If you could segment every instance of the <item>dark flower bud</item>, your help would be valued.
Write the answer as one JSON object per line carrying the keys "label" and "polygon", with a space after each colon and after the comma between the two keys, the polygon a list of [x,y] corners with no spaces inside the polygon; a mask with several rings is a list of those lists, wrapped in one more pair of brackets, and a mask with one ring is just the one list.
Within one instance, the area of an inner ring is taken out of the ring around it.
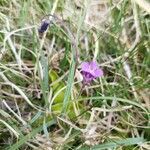
{"label": "dark flower bud", "polygon": [[42,33],[46,31],[50,23],[50,20],[48,20],[44,19],[41,24],[40,28],[38,30],[39,33]]}

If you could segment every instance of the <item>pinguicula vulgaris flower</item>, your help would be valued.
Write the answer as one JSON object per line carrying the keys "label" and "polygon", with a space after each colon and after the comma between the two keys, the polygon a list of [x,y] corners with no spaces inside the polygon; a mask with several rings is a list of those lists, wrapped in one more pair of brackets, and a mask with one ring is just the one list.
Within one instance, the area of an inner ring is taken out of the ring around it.
{"label": "pinguicula vulgaris flower", "polygon": [[81,73],[83,77],[83,83],[86,84],[90,84],[92,80],[93,80],[99,77],[103,76],[103,71],[98,65],[96,61],[92,61],[90,62],[82,62],[81,67]]}

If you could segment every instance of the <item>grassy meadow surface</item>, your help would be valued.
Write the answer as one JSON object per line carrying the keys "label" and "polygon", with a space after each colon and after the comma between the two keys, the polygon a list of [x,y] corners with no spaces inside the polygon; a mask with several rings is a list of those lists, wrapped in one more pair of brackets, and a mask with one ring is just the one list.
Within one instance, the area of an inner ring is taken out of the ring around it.
{"label": "grassy meadow surface", "polygon": [[[145,0],[46,0],[0,0],[0,150],[64,150],[131,150],[150,150],[150,42],[150,2]],[[89,85],[83,86],[81,70],[81,62],[96,60],[103,71],[105,75],[96,79]],[[42,35],[37,32],[43,18],[51,20],[49,27]]]}

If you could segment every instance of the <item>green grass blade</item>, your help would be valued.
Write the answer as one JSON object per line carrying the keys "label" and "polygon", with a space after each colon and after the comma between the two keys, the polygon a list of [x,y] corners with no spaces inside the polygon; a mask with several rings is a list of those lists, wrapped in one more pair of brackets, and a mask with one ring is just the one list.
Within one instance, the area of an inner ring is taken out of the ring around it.
{"label": "green grass blade", "polygon": [[67,110],[68,105],[70,96],[71,95],[71,91],[74,78],[75,64],[74,58],[73,60],[72,58],[72,62],[69,74],[67,87],[66,90],[64,99],[63,103],[62,112],[63,113],[65,114]]}
{"label": "green grass blade", "polygon": [[0,122],[4,124],[10,131],[12,131],[17,138],[19,137],[19,133],[14,129],[6,122],[4,120],[0,119]]}
{"label": "green grass blade", "polygon": [[[137,107],[141,108],[143,110],[148,114],[148,110],[146,109],[141,105],[139,103],[132,100],[125,99],[121,98],[113,97],[109,97],[101,96],[103,97],[96,96],[98,97],[90,97],[91,100],[99,100],[97,99],[101,100],[105,100],[112,101],[114,99],[117,101],[130,104]],[[89,100],[89,98],[81,98],[83,99],[79,99],[78,101]]]}
{"label": "green grass blade", "polygon": [[[35,129],[30,133],[22,137],[21,138],[19,141],[14,144],[15,145],[9,146],[11,147],[7,149],[10,150],[15,150],[22,146],[22,145],[32,138],[35,137],[37,133],[41,132],[43,129],[43,125]],[[52,125],[56,123],[55,122],[54,120],[51,121],[46,124],[47,127]]]}
{"label": "green grass blade", "polygon": [[48,69],[48,60],[44,55],[43,50],[41,53],[41,62],[43,75],[43,79],[40,79],[41,87],[42,91],[45,101],[45,105],[48,105],[48,101],[47,94],[49,90],[49,84]]}
{"label": "green grass blade", "polygon": [[[119,146],[129,146],[145,142],[144,138],[140,137],[136,138],[129,138],[121,140],[115,140],[114,142],[110,142],[94,146],[91,148],[89,149],[94,150],[104,150],[108,149],[117,148]],[[87,148],[81,148],[81,150],[87,150]]]}

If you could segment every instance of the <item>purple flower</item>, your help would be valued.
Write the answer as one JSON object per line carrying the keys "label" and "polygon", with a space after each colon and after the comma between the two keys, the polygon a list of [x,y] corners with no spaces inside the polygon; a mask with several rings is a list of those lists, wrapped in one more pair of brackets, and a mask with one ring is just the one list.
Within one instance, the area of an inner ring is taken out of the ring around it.
{"label": "purple flower", "polygon": [[81,73],[83,77],[83,80],[84,84],[90,84],[91,81],[98,77],[99,77],[103,76],[103,72],[101,68],[99,68],[98,63],[97,65],[96,61],[93,61],[89,62],[82,62],[81,67]]}
{"label": "purple flower", "polygon": [[46,31],[50,23],[50,20],[48,20],[44,19],[41,24],[40,28],[38,30],[39,33],[42,33]]}

